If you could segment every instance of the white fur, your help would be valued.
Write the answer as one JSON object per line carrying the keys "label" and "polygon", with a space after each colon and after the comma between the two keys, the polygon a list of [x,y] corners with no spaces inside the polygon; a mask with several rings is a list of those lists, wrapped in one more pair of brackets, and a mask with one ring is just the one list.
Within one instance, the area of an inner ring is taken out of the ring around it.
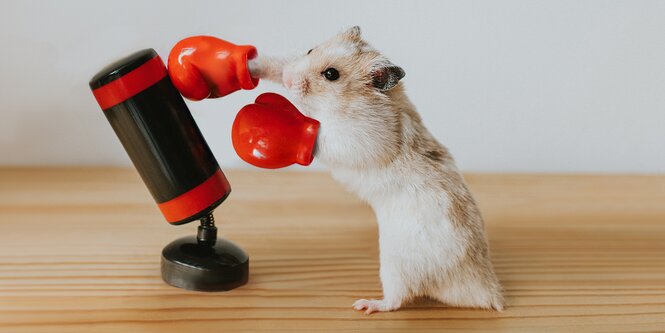
{"label": "white fur", "polygon": [[325,49],[324,52],[325,52],[327,56],[334,57],[341,57],[348,56],[352,55],[355,51],[355,47],[353,45],[346,43],[345,43],[334,47]]}
{"label": "white fur", "polygon": [[[337,165],[333,162],[330,166],[333,177],[370,204],[375,212],[379,228],[380,265],[380,275],[383,287],[384,300],[376,302],[359,302],[355,307],[379,311],[388,311],[396,309],[415,296],[434,296],[444,288],[446,272],[455,266],[464,255],[466,247],[465,236],[459,234],[448,219],[449,199],[447,195],[434,187],[427,186],[430,179],[425,175],[415,174],[408,164],[399,162],[382,169],[362,169],[346,168]],[[381,148],[364,145],[359,149],[350,148],[349,143],[336,140],[328,140],[324,147],[320,149],[319,158],[324,161],[329,160],[329,152],[345,151],[372,150]],[[336,137],[343,133],[325,133]],[[423,285],[422,281],[433,281]]]}

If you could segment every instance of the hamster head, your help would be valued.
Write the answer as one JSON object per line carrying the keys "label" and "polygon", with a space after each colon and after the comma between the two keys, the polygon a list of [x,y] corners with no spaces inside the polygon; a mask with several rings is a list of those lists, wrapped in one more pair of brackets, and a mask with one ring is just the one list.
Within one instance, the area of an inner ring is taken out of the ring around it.
{"label": "hamster head", "polygon": [[283,84],[295,98],[294,100],[304,114],[318,120],[321,124],[317,141],[316,155],[320,159],[331,167],[365,168],[382,165],[393,159],[400,149],[400,123],[401,117],[397,103],[403,94],[399,81],[405,74],[401,68],[393,64],[385,57],[362,39],[359,27],[353,27],[337,35],[288,62],[283,68],[282,77]]}

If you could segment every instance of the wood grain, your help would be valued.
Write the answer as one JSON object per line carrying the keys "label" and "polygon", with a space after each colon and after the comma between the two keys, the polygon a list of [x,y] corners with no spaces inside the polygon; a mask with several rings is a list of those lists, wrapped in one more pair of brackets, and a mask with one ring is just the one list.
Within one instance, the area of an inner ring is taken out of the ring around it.
{"label": "wood grain", "polygon": [[216,211],[220,234],[238,243],[251,254],[251,275],[249,285],[227,293],[202,293],[179,290],[165,285],[159,277],[160,249],[174,238],[195,233],[195,224],[177,227],[166,224],[134,170],[98,168],[36,169],[0,169],[0,332],[164,332],[353,331],[372,330],[384,332],[462,330],[520,332],[550,331],[637,332],[665,331],[665,176],[515,175],[467,174],[467,178],[485,216],[496,270],[506,290],[508,309],[501,313],[448,307],[426,299],[396,312],[366,316],[349,308],[357,298],[382,297],[378,275],[377,229],[370,208],[335,184],[326,173],[235,171],[227,173],[234,189],[230,199]]}

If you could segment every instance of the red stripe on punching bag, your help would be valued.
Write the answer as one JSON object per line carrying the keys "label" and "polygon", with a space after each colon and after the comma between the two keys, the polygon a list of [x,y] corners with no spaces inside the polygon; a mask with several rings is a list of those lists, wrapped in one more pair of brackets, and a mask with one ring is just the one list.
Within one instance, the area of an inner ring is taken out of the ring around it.
{"label": "red stripe on punching bag", "polygon": [[167,71],[160,57],[156,56],[137,68],[103,86],[92,91],[102,110],[105,110],[130,98],[158,82],[167,75]]}
{"label": "red stripe on punching bag", "polygon": [[230,193],[230,185],[220,169],[218,169],[214,174],[202,183],[192,189],[173,199],[162,203],[158,203],[159,208],[166,219],[170,223],[178,222],[197,214],[204,210]]}

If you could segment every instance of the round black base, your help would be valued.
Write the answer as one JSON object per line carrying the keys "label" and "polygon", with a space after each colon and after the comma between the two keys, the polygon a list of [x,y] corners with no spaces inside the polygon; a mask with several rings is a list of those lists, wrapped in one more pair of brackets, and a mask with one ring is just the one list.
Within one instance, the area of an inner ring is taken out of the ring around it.
{"label": "round black base", "polygon": [[230,241],[220,238],[213,242],[199,242],[195,236],[188,236],[176,240],[167,245],[162,251],[161,266],[161,272],[163,280],[170,285],[184,289],[200,291],[223,291],[230,290],[243,285],[248,281],[249,271],[249,257],[242,249]]}

